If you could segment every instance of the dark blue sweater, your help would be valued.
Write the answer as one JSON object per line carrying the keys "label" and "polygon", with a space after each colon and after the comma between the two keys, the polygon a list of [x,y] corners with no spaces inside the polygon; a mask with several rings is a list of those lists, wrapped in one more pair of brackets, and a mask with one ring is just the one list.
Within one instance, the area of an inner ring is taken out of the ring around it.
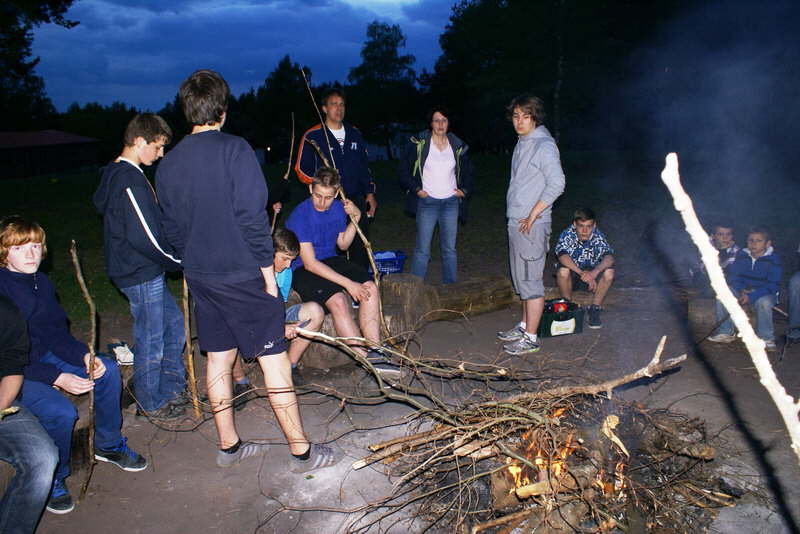
{"label": "dark blue sweater", "polygon": [[103,217],[105,262],[108,275],[118,288],[127,288],[152,280],[166,271],[178,270],[180,266],[174,260],[173,250],[161,239],[162,214],[153,190],[143,172],[126,160],[107,164],[98,188],[93,197],[94,204]]}
{"label": "dark blue sweater", "polygon": [[268,198],[266,182],[253,150],[243,138],[212,130],[185,136],[164,158],[159,165],[156,178],[158,196],[163,212],[163,233],[169,243],[174,247],[182,261],[185,274],[190,279],[212,282],[237,282],[262,276],[259,268],[273,265],[273,249],[269,223],[265,209]]}
{"label": "dark blue sweater", "polygon": [[88,351],[88,346],[74,338],[69,332],[67,316],[57,299],[54,287],[48,277],[42,273],[27,274],[12,272],[4,268],[0,268],[0,293],[13,301],[26,321],[30,340],[30,360],[24,371],[24,377],[51,385],[61,373],[55,366],[39,361],[46,353],[51,352],[63,361],[78,366],[84,367],[83,357]]}
{"label": "dark blue sweater", "polygon": [[736,259],[727,271],[729,286],[738,293],[744,289],[752,289],[748,296],[749,301],[752,305],[760,298],[768,294],[775,294],[779,291],[782,272],[781,257],[770,247],[765,254],[754,260],[751,256],[748,249],[742,249],[737,256]]}
{"label": "dark blue sweater", "polygon": [[[343,123],[345,130],[345,142],[343,148],[327,127],[323,128],[318,124],[305,132],[298,147],[298,154],[295,169],[298,177],[303,183],[310,184],[317,169],[325,164],[315,149],[307,140],[313,140],[318,146],[325,158],[329,163],[333,152],[333,164],[340,173],[343,190],[346,196],[357,198],[376,191],[369,169],[366,146],[359,130],[348,123]],[[327,133],[328,140],[324,139]]]}

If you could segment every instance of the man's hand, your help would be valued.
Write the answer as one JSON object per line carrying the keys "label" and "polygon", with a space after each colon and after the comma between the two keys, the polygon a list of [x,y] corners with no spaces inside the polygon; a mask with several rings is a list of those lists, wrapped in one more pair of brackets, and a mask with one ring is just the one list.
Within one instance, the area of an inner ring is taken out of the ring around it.
{"label": "man's hand", "polygon": [[282,209],[282,203],[280,202],[276,202],[272,204],[272,208],[274,213],[280,213]]}
{"label": "man's hand", "polygon": [[[94,373],[92,377],[94,379],[98,379],[102,377],[106,372],[106,368],[104,363],[101,358],[95,356],[94,363]],[[84,361],[86,368],[87,375],[89,375],[90,352],[84,355]]]}
{"label": "man's hand", "polygon": [[346,287],[348,292],[351,296],[356,302],[360,302],[363,300],[369,299],[370,295],[369,291],[365,285],[355,282],[353,282]]}
{"label": "man's hand", "polygon": [[749,295],[748,295],[751,290],[743,290],[738,300],[740,305],[744,306],[748,304],[749,304]]}
{"label": "man's hand", "polygon": [[261,267],[262,276],[265,282],[265,292],[276,298],[279,298],[279,290],[275,278],[274,269],[273,265],[269,267]]}
{"label": "man's hand", "polygon": [[377,201],[373,193],[367,193],[365,201],[367,205],[367,216],[370,218],[374,217],[377,207]]}
{"label": "man's hand", "polygon": [[533,224],[535,220],[539,218],[539,215],[533,216],[532,214],[527,217],[519,221],[519,232],[522,233],[529,234]]}
{"label": "man's hand", "polygon": [[288,325],[285,325],[285,336],[287,340],[290,340],[296,338],[298,334],[297,331],[297,326],[296,324],[290,325],[286,324]]}
{"label": "man's hand", "polygon": [[425,198],[427,198],[429,195],[425,190],[421,190],[417,192],[417,196],[422,199]]}
{"label": "man's hand", "polygon": [[357,223],[360,220],[361,212],[357,206],[353,202],[348,199],[344,201],[343,205],[345,213],[349,216],[352,216]]}
{"label": "man's hand", "polygon": [[53,384],[63,390],[76,395],[84,394],[93,389],[94,385],[94,381],[89,379],[85,379],[71,373],[61,373],[56,379]]}
{"label": "man's hand", "polygon": [[454,195],[459,198],[463,198],[465,197],[465,193],[461,190],[459,189],[455,189],[454,191]]}

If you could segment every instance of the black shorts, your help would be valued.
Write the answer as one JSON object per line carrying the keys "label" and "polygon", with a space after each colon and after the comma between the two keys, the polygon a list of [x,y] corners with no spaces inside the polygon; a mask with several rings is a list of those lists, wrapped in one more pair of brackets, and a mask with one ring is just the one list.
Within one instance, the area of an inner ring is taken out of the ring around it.
{"label": "black shorts", "polygon": [[[571,275],[572,283],[573,290],[589,291],[589,285],[583,281],[578,274],[573,271],[570,271]],[[560,269],[569,269],[565,266],[559,262],[556,262],[556,267],[557,271]],[[600,279],[607,269],[605,269],[599,273],[595,279],[596,280]],[[615,270],[615,266],[613,266],[608,269]]]}
{"label": "black shorts", "polygon": [[237,347],[242,356],[249,359],[260,356],[280,353],[287,351],[288,343],[284,336],[284,304],[282,300],[272,296],[265,291],[265,283],[262,277],[240,282],[225,282],[215,283],[187,280],[195,305],[195,313],[200,350],[210,352],[223,352]]}
{"label": "black shorts", "polygon": [[[308,271],[302,266],[293,272],[292,286],[304,302],[314,301],[321,305],[328,312],[325,304],[329,298],[337,293],[345,290],[342,286]],[[340,274],[358,283],[362,283],[372,280],[368,272],[362,267],[340,256],[334,256],[320,261]]]}

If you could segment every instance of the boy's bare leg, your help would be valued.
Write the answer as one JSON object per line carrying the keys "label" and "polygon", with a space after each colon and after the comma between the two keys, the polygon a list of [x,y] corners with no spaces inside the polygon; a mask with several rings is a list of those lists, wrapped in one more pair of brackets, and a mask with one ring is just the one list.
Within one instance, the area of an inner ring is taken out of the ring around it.
{"label": "boy's bare leg", "polygon": [[264,375],[268,398],[280,426],[288,442],[291,453],[298,455],[303,454],[309,449],[309,442],[304,433],[300,416],[298,404],[291,377],[291,366],[286,352],[258,357],[258,361]]}
{"label": "boy's bare leg", "polygon": [[207,365],[207,385],[209,401],[211,406],[218,435],[220,448],[228,448],[234,446],[240,440],[236,430],[232,406],[233,389],[232,384],[232,370],[237,353],[235,348],[222,352],[208,352]]}
{"label": "boy's bare leg", "polygon": [[[338,336],[343,337],[360,337],[361,333],[351,315],[351,304],[350,297],[346,295],[342,292],[338,292],[326,301],[326,306],[330,312],[333,319],[335,329]],[[354,348],[365,355],[366,351],[361,345]],[[349,344],[356,344],[354,342]]]}
{"label": "boy's bare leg", "polygon": [[526,332],[536,336],[544,308],[544,297],[538,297],[538,298],[523,300],[522,304],[523,308],[523,320],[526,324]]}
{"label": "boy's bare leg", "polygon": [[556,277],[557,283],[561,297],[568,300],[571,300],[573,288],[572,285],[572,272],[568,269],[560,267],[557,270],[557,275]]}
{"label": "boy's bare leg", "polygon": [[246,377],[246,374],[243,366],[243,362],[240,354],[237,351],[237,355],[234,362],[232,370],[232,375],[233,381],[238,382],[242,380]]}
{"label": "boy's bare leg", "polygon": [[379,290],[372,281],[366,283],[370,295],[367,300],[360,303],[359,310],[359,322],[362,334],[365,338],[376,343],[380,342],[379,301]]}
{"label": "boy's bare leg", "polygon": [[[298,317],[301,323],[307,320],[310,321],[305,329],[315,331],[319,331],[325,316],[324,311],[320,305],[315,302],[308,302],[302,304]],[[312,340],[299,336],[291,340],[288,352],[288,357],[291,364],[296,365],[301,358],[303,353],[310,344]]]}
{"label": "boy's bare leg", "polygon": [[597,286],[592,301],[593,305],[602,306],[603,301],[609,290],[614,280],[614,270],[608,267],[602,274],[597,282]]}

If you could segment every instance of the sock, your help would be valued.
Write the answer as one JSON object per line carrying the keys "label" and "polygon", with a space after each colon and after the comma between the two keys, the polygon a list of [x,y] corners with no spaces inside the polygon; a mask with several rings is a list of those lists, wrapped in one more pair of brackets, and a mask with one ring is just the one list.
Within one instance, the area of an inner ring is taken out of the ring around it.
{"label": "sock", "polygon": [[526,322],[521,321],[521,322],[518,323],[518,327],[522,329],[523,331],[525,330],[527,325]]}
{"label": "sock", "polygon": [[245,385],[250,383],[249,379],[246,375],[244,378],[240,380],[236,380],[235,383],[238,385]]}
{"label": "sock", "polygon": [[239,449],[242,443],[241,439],[239,439],[236,444],[228,448],[224,448],[220,450],[227,454],[232,454],[236,453]]}
{"label": "sock", "polygon": [[536,334],[534,334],[528,333],[526,330],[525,335],[528,339],[529,339],[534,342],[537,342],[537,338],[538,339]]}
{"label": "sock", "polygon": [[309,447],[308,449],[305,453],[301,454],[292,454],[293,457],[299,460],[304,461],[309,460],[310,456],[311,447],[309,443]]}

